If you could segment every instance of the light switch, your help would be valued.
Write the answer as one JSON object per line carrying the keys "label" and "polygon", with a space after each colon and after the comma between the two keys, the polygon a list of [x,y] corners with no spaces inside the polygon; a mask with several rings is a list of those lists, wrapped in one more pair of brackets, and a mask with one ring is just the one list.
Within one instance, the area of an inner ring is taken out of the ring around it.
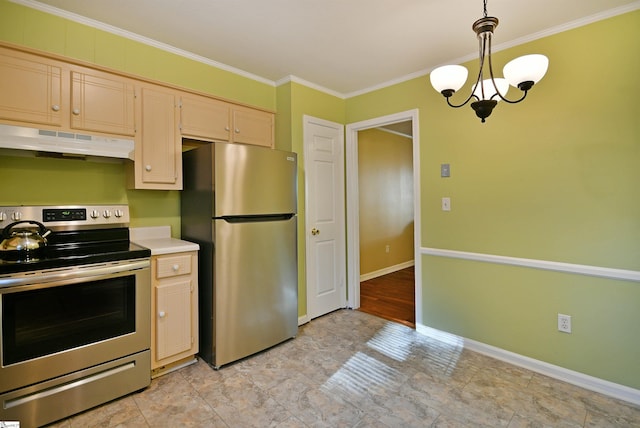
{"label": "light switch", "polygon": [[442,211],[451,211],[451,205],[450,198],[448,197],[443,197],[441,202],[442,204]]}
{"label": "light switch", "polygon": [[450,164],[446,163],[448,164],[441,164],[441,177],[450,177]]}

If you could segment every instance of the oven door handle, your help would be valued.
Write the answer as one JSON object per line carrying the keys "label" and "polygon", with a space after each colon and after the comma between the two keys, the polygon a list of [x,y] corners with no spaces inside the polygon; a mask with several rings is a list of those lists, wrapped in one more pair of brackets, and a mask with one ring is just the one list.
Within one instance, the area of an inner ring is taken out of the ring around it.
{"label": "oven door handle", "polygon": [[31,272],[22,274],[16,274],[5,277],[0,277],[0,289],[16,286],[34,285],[83,278],[99,279],[98,277],[105,277],[126,272],[142,269],[150,267],[150,259],[141,259],[132,261],[103,264],[86,265],[48,271],[42,271],[35,273]]}

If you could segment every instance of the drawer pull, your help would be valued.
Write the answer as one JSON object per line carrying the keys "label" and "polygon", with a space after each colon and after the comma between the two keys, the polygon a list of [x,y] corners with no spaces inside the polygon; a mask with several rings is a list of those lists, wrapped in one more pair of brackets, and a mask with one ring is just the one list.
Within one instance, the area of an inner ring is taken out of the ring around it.
{"label": "drawer pull", "polygon": [[165,311],[160,311],[158,315],[159,315],[160,318],[164,318],[166,314]]}
{"label": "drawer pull", "polygon": [[176,272],[179,270],[180,266],[178,264],[174,264],[172,267],[173,271]]}

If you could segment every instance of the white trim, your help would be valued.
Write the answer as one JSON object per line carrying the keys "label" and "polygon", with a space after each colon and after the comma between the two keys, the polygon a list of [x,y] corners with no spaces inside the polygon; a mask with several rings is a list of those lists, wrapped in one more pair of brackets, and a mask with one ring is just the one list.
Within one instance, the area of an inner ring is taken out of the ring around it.
{"label": "white trim", "polygon": [[[31,0],[8,0],[14,3],[38,10],[136,41],[196,61],[272,86],[279,86],[290,81],[298,83],[339,98],[346,99],[358,96],[427,75],[439,65],[418,71],[372,86],[356,91],[345,93],[338,92],[291,75],[287,76],[275,81],[245,71],[165,44],[107,24]],[[491,48],[495,52],[563,32],[636,10],[640,8],[640,0],[637,1],[547,29],[505,43],[497,44]],[[477,58],[477,51],[447,62],[449,64],[459,64]]]}
{"label": "white trim", "polygon": [[379,127],[381,128],[375,128],[382,132],[386,132],[395,135],[405,138],[410,139],[412,138],[412,135],[407,134],[397,131],[389,129],[384,127]]}
{"label": "white trim", "polygon": [[426,248],[424,247],[420,249],[421,254],[460,259],[526,267],[545,270],[570,273],[614,279],[640,282],[640,271],[618,269],[587,265],[575,264],[543,260],[512,257],[488,254],[433,248]]}
{"label": "white trim", "polygon": [[348,307],[356,309],[360,306],[360,266],[359,243],[358,150],[358,131],[369,129],[400,122],[412,120],[414,196],[414,250],[415,272],[415,302],[416,320],[422,319],[422,289],[419,285],[421,276],[420,239],[421,210],[420,169],[419,109],[415,109],[350,124],[346,125],[346,199],[347,221],[347,261]]}
{"label": "white trim", "polygon": [[488,356],[544,375],[565,382],[640,406],[640,390],[629,387],[561,367],[515,353],[489,345],[445,332],[417,323],[416,332],[452,344],[459,344],[465,348]]}
{"label": "white trim", "polygon": [[345,100],[345,95],[338,92],[325,87],[303,79],[299,77],[293,75],[289,75],[285,77],[276,81],[274,86],[280,86],[289,82],[294,82],[307,87],[336,97]]}
{"label": "white trim", "polygon": [[305,314],[305,315],[298,317],[298,326],[304,325],[310,321],[308,317],[309,316]]}
{"label": "white trim", "polygon": [[399,271],[415,265],[414,259],[409,261],[405,262],[374,271],[364,274],[360,274],[360,282],[366,281],[375,278]]}
{"label": "white trim", "polygon": [[85,25],[100,30],[110,33],[180,56],[253,80],[266,84],[270,86],[275,86],[275,82],[271,80],[237,68],[228,65],[172,46],[102,22],[98,21],[73,13],[31,0],[9,0],[9,1],[56,16]]}

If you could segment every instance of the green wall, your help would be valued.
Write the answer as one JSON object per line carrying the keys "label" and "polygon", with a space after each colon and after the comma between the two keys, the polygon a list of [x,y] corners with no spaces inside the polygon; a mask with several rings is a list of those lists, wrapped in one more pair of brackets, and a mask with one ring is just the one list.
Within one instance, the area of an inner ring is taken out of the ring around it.
{"label": "green wall", "polygon": [[[277,110],[277,147],[299,152],[300,316],[306,313],[304,225],[303,114],[341,123],[350,123],[417,108],[420,117],[421,247],[447,249],[640,271],[640,108],[636,99],[640,91],[640,11],[636,11],[509,49],[495,55],[496,68],[520,54],[538,52],[550,57],[550,71],[521,105],[499,105],[483,125],[468,107],[451,110],[423,77],[345,100],[291,81],[277,88],[50,15],[0,0],[0,40],[48,51],[205,92],[252,105]],[[418,323],[634,388],[640,388],[640,345],[635,328],[640,325],[640,283],[422,255],[422,317]],[[133,226],[168,224],[179,231],[179,192],[125,190],[124,164],[0,156],[0,204],[65,203],[130,203]],[[556,332],[556,313],[573,315],[573,333],[569,335]],[[451,178],[439,178],[439,164],[451,163]],[[452,212],[440,211],[440,197],[451,196]]]}
{"label": "green wall", "polygon": [[[413,108],[420,108],[421,247],[452,250],[640,271],[640,108],[636,98],[640,91],[640,11],[636,11],[522,45],[496,54],[494,63],[497,70],[510,59],[526,53],[542,53],[550,57],[550,70],[522,104],[512,105],[501,103],[483,125],[469,107],[454,109],[447,107],[442,96],[432,89],[426,76],[347,100],[347,124]],[[422,318],[418,323],[634,388],[640,388],[640,343],[636,329],[640,324],[640,283],[426,255],[422,256]],[[572,315],[573,334],[557,332],[557,313]],[[440,163],[451,163],[451,178],[439,178]],[[451,196],[451,213],[440,210],[440,198]],[[473,76],[476,63],[466,64]],[[469,82],[460,95],[468,94]]]}
{"label": "green wall", "polygon": [[277,93],[276,135],[277,147],[298,153],[298,289],[299,299],[298,312],[301,317],[307,314],[306,271],[306,240],[307,230],[305,220],[305,184],[303,138],[303,116],[307,115],[342,124],[345,124],[345,100],[308,87],[295,82],[289,82],[278,87]]}

